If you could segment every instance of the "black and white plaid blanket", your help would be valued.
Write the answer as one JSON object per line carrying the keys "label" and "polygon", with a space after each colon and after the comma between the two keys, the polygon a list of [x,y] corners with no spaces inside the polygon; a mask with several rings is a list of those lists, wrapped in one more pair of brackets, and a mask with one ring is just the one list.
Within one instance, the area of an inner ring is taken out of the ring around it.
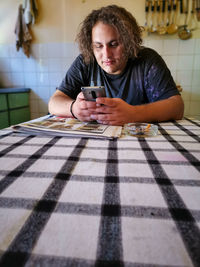
{"label": "black and white plaid blanket", "polygon": [[83,138],[29,136],[14,134],[3,135],[0,140],[0,266],[18,267],[23,266],[46,266],[50,267],[75,266],[123,266],[127,267],[180,266],[200,266],[200,122],[196,120],[185,119],[181,121],[159,124],[159,136],[144,138],[126,136],[116,140],[98,140]]}

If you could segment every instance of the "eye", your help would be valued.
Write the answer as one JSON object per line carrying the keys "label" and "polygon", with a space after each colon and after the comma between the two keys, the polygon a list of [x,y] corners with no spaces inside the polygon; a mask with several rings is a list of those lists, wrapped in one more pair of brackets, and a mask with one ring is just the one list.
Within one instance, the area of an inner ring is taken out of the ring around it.
{"label": "eye", "polygon": [[96,44],[93,44],[93,48],[98,49],[102,48],[102,44],[98,43],[94,43]]}
{"label": "eye", "polygon": [[116,41],[114,41],[110,43],[110,47],[116,47],[120,44]]}

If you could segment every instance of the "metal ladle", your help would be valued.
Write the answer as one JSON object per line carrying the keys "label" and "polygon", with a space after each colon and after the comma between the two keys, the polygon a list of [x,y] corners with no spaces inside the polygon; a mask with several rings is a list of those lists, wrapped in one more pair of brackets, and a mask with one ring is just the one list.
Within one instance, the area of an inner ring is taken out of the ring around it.
{"label": "metal ladle", "polygon": [[185,13],[185,24],[179,29],[178,34],[179,38],[183,40],[186,40],[192,37],[192,32],[187,28],[187,24],[189,15],[189,0],[187,0],[186,4]]}
{"label": "metal ladle", "polygon": [[177,2],[176,0],[172,0],[172,6],[171,10],[172,8],[171,13],[173,9],[172,19],[172,23],[168,26],[167,31],[168,34],[173,34],[177,32],[178,30],[178,26],[176,25],[177,11]]}

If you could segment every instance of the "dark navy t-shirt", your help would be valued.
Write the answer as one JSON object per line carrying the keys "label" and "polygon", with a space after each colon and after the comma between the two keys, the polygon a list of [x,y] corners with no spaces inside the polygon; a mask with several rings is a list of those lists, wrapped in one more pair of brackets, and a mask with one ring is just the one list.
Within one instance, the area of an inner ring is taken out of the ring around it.
{"label": "dark navy t-shirt", "polygon": [[132,105],[136,105],[154,102],[160,100],[166,99],[174,95],[178,95],[179,93],[170,72],[161,56],[157,52],[152,49],[143,47],[140,51],[137,58],[129,59],[123,72],[117,75],[109,74],[104,71],[97,63],[95,59],[91,64],[85,64],[82,55],[79,55],[75,60],[67,72],[66,75],[58,89],[73,99],[75,99],[80,91],[82,86],[105,86],[106,93],[107,97],[120,98]]}

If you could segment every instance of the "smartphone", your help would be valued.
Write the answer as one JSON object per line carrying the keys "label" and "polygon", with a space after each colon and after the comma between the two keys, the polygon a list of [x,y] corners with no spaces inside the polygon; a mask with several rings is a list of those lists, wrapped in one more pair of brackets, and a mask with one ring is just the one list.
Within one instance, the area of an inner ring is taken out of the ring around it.
{"label": "smartphone", "polygon": [[84,87],[81,87],[81,89],[83,93],[85,99],[89,101],[96,101],[96,98],[99,97],[106,97],[105,87],[103,86],[88,86]]}

